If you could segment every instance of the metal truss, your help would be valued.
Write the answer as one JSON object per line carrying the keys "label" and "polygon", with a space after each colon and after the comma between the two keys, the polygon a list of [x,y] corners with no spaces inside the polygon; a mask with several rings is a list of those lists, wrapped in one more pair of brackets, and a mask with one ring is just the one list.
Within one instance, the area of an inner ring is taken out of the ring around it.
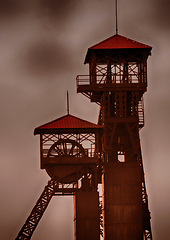
{"label": "metal truss", "polygon": [[94,155],[95,143],[95,134],[93,133],[81,133],[77,134],[71,133],[63,133],[61,134],[43,134],[42,137],[42,141],[41,139],[42,145],[42,149],[41,149],[43,158],[44,157],[47,157],[48,152],[51,146],[57,142],[62,140],[75,141],[80,144],[82,145],[84,144],[86,145],[85,148],[91,151],[93,151],[93,155]]}
{"label": "metal truss", "polygon": [[[117,55],[114,51],[111,55],[106,55],[102,52],[100,52],[101,56],[101,58],[96,65],[90,66],[91,68],[91,77],[87,75],[81,75],[77,76],[77,85],[82,85],[80,84],[86,85],[90,84],[92,79],[96,84],[117,83],[147,83],[147,66],[145,56],[141,57],[138,57],[138,53],[131,54],[128,52],[126,52],[126,57],[120,53]],[[96,68],[96,71],[93,70],[93,68]]]}
{"label": "metal truss", "polygon": [[30,214],[15,240],[27,240],[31,239],[31,237],[40,220],[48,205],[52,197],[55,193],[57,188],[58,188],[58,181],[51,179],[45,187],[44,190],[41,195],[33,209]]}
{"label": "metal truss", "polygon": [[101,104],[102,108],[101,111],[103,111],[104,117],[113,117],[111,116],[120,117],[130,117],[130,116],[134,117],[138,116],[140,120],[140,125],[144,126],[144,109],[142,96],[139,102],[139,93],[136,91],[130,91],[132,92],[124,91],[115,91],[113,92],[104,92],[101,99]]}
{"label": "metal truss", "polygon": [[139,160],[141,165],[142,175],[142,184],[141,188],[142,187],[141,191],[142,195],[142,210],[143,224],[144,240],[153,240],[152,236],[151,225],[150,221],[151,217],[148,205],[148,196],[146,191],[145,180],[144,173],[142,157],[141,152],[140,150],[140,158]]}
{"label": "metal truss", "polygon": [[34,207],[20,231],[15,239],[16,240],[30,240],[40,220],[41,219],[53,196],[60,195],[60,196],[69,195],[74,195],[76,191],[81,190],[81,191],[88,190],[92,191],[96,189],[97,187],[97,175],[96,171],[92,167],[90,168],[85,167],[81,169],[82,174],[82,178],[76,183],[69,183],[65,184],[61,183],[57,180],[51,179],[45,187],[42,193]]}
{"label": "metal truss", "polygon": [[143,179],[142,188],[142,200],[143,206],[142,204],[143,215],[142,213],[143,217],[143,228],[145,239],[146,240],[152,240],[152,236],[151,227],[150,220],[151,218],[148,206],[148,197],[146,191],[145,183]]}
{"label": "metal truss", "polygon": [[[143,67],[142,63],[138,64],[137,62],[127,62],[126,64],[122,63],[113,64],[107,65],[98,65],[96,66],[97,80],[97,84],[101,84],[109,82],[110,83],[137,83],[144,82],[147,80],[144,78],[144,74]],[[108,72],[108,66],[110,67],[109,71],[109,75]]]}

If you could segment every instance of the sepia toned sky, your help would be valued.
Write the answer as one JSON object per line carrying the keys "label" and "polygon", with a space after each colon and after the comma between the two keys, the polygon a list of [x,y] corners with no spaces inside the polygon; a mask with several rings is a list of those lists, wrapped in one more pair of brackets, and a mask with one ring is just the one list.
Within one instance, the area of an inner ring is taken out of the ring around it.
{"label": "sepia toned sky", "polygon": [[[45,123],[53,120],[66,114],[66,91],[69,90],[70,104],[70,113],[83,119],[97,123],[98,113],[98,107],[83,96],[76,93],[76,74],[88,74],[88,67],[83,64],[87,49],[91,46],[115,34],[115,0],[36,0],[32,1],[20,0],[0,0],[0,130],[0,216],[0,239],[9,240],[14,239],[17,235],[47,183],[49,178],[45,171],[40,169],[39,142],[39,137],[33,135],[34,128]],[[169,152],[170,146],[170,25],[170,0],[118,0],[118,24],[119,34],[132,39],[149,45],[153,47],[152,55],[148,60],[148,90],[144,97],[145,107],[145,126],[140,133],[146,184],[149,200],[149,207],[152,217],[151,221],[153,237],[154,240],[169,240],[170,232],[170,156]],[[32,238],[34,240],[44,239],[57,240],[73,240],[73,204],[72,197],[54,197],[49,205]]]}

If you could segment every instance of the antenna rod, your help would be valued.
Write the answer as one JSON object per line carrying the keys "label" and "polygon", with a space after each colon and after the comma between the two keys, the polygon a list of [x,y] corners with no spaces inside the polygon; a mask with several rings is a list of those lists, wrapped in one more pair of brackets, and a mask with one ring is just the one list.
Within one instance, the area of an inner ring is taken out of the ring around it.
{"label": "antenna rod", "polygon": [[69,98],[68,89],[67,92],[67,113],[69,116]]}
{"label": "antenna rod", "polygon": [[118,34],[118,26],[117,13],[117,0],[115,0],[116,6],[116,34]]}

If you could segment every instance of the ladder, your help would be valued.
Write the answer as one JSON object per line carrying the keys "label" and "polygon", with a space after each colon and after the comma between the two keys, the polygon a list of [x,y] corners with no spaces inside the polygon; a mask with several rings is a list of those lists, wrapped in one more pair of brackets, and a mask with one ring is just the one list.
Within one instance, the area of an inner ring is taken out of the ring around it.
{"label": "ladder", "polygon": [[144,125],[144,111],[143,100],[142,98],[139,102],[138,106],[138,110],[139,124],[139,128],[142,128]]}

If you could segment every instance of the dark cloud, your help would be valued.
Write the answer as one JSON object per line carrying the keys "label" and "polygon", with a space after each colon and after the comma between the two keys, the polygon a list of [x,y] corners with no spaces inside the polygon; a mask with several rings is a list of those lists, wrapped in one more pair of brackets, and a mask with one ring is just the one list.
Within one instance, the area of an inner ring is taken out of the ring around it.
{"label": "dark cloud", "polygon": [[26,70],[29,74],[33,74],[39,76],[47,75],[56,73],[60,71],[63,64],[64,58],[63,54],[64,50],[62,46],[58,46],[57,43],[53,42],[43,41],[39,41],[34,44],[28,46],[24,57],[24,62],[21,63],[23,63]]}
{"label": "dark cloud", "polygon": [[152,0],[152,3],[153,9],[151,9],[151,11],[153,14],[151,16],[151,21],[152,21],[156,24],[158,28],[167,29],[169,30],[170,22],[170,1],[168,0]]}
{"label": "dark cloud", "polygon": [[25,8],[24,1],[20,0],[15,1],[11,0],[0,0],[0,18],[13,18],[21,14]]}
{"label": "dark cloud", "polygon": [[70,47],[66,45],[61,41],[54,40],[49,38],[43,39],[40,36],[40,39],[29,39],[27,44],[23,44],[22,48],[18,52],[16,56],[17,60],[16,64],[18,68],[22,70],[22,74],[26,75],[29,77],[34,77],[34,81],[39,80],[41,84],[43,80],[50,81],[57,78],[60,83],[60,81],[58,78],[61,74],[65,74],[75,68],[75,58],[73,58],[73,52]]}
{"label": "dark cloud", "polygon": [[66,20],[75,13],[75,12],[78,8],[80,4],[80,1],[74,0],[39,0],[29,1],[19,0],[15,1],[13,0],[0,0],[0,18],[7,19],[5,20],[15,19],[25,14],[33,14],[42,18],[47,17],[51,20],[57,20],[61,19]]}
{"label": "dark cloud", "polygon": [[[0,104],[1,116],[0,120],[1,132],[0,140],[1,144],[1,165],[0,172],[1,196],[1,229],[0,238],[7,240],[14,239],[41,193],[48,179],[47,175],[39,166],[40,159],[39,152],[39,138],[32,135],[35,127],[66,114],[66,89],[70,91],[71,114],[97,123],[97,111],[93,103],[80,94],[76,94],[76,86],[75,82],[76,74],[88,74],[88,66],[84,67],[83,63],[87,48],[107,38],[115,33],[115,9],[113,0],[36,0],[32,1],[24,0],[0,0],[0,47],[1,51],[0,60]],[[170,219],[170,204],[168,191],[169,187],[169,158],[168,145],[170,141],[169,124],[169,107],[170,103],[169,94],[170,85],[169,78],[169,62],[170,54],[169,45],[170,35],[169,31],[170,21],[170,0],[150,0],[146,1],[136,0],[119,0],[118,25],[120,34],[130,38],[153,46],[152,55],[149,59],[148,72],[150,72],[148,79],[149,86],[148,91],[145,95],[145,127],[140,131],[143,157],[146,176],[146,183],[152,217],[151,221],[152,225],[154,240],[163,239],[169,239],[170,233],[168,226]],[[57,208],[68,206],[63,197],[61,203],[52,204],[47,210],[33,236],[33,239],[46,239],[49,231],[51,234],[50,239],[74,239],[67,236],[69,223],[73,232],[73,216],[67,209],[73,209],[72,202],[64,213]],[[59,235],[59,228],[63,228],[66,234]]]}
{"label": "dark cloud", "polygon": [[38,0],[37,5],[39,13],[45,15],[49,17],[49,18],[58,19],[62,18],[63,19],[67,19],[68,17],[68,16],[72,15],[80,4],[80,1],[74,0]]}

